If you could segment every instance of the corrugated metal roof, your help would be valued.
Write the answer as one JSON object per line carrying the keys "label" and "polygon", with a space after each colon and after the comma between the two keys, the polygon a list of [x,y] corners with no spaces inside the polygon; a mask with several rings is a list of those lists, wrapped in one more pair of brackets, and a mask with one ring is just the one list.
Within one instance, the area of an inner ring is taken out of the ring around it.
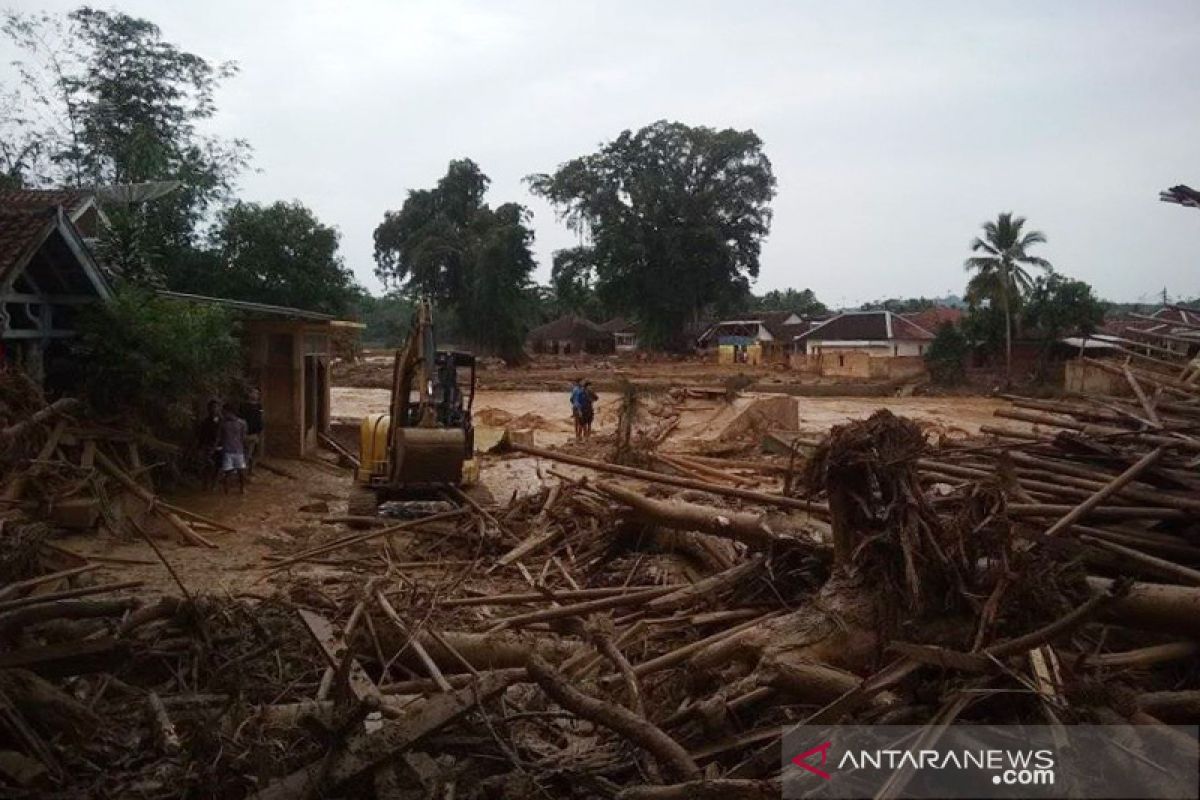
{"label": "corrugated metal roof", "polygon": [[335,320],[334,315],[313,311],[269,304],[246,301],[165,290],[159,290],[158,295],[165,297],[193,302],[214,304],[233,309],[246,312],[314,321],[327,322]]}
{"label": "corrugated metal roof", "polygon": [[866,311],[864,312],[844,312],[813,328],[794,337],[795,341],[883,341],[895,339],[904,340],[928,340],[934,338],[932,334],[919,326],[889,311]]}

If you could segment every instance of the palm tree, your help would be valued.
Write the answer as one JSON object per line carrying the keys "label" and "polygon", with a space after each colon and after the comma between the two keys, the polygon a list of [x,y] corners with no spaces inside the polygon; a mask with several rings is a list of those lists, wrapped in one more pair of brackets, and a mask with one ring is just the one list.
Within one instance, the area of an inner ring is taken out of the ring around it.
{"label": "palm tree", "polygon": [[970,245],[972,252],[985,254],[966,259],[964,265],[967,271],[975,273],[968,286],[968,295],[976,298],[983,297],[1000,304],[1005,317],[1006,382],[1011,383],[1012,357],[1012,311],[1032,285],[1032,279],[1026,267],[1031,266],[1050,271],[1053,267],[1047,260],[1029,255],[1027,251],[1032,245],[1045,243],[1047,239],[1041,231],[1022,232],[1027,219],[1013,216],[1012,212],[1001,212],[996,220],[983,223],[984,236],[974,238]]}

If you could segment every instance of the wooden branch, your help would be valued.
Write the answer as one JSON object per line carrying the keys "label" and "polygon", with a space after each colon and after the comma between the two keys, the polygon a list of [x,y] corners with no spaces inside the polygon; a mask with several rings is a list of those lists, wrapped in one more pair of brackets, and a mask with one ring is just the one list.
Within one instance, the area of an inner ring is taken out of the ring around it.
{"label": "wooden branch", "polygon": [[565,709],[591,722],[604,726],[651,753],[665,773],[681,781],[697,780],[701,775],[699,767],[685,749],[653,723],[619,706],[589,696],[572,687],[564,677],[543,660],[535,656],[529,660],[528,672],[548,696]]}
{"label": "wooden branch", "polygon": [[543,458],[650,482],[687,488],[724,496],[735,497],[757,503],[824,514],[828,514],[828,507],[823,503],[716,484],[602,462],[556,451],[511,442],[507,445],[512,450]]}

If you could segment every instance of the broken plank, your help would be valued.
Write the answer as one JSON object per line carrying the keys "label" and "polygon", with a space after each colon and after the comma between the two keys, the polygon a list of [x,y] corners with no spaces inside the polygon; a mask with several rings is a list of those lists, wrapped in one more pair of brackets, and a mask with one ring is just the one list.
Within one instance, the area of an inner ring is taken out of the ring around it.
{"label": "broken plank", "polygon": [[251,797],[255,800],[293,800],[335,790],[344,783],[396,757],[426,737],[458,719],[476,706],[496,696],[517,679],[512,673],[482,675],[478,682],[453,692],[433,696],[398,719],[387,721],[380,730],[370,734],[358,734],[348,738],[343,748],[272,783]]}

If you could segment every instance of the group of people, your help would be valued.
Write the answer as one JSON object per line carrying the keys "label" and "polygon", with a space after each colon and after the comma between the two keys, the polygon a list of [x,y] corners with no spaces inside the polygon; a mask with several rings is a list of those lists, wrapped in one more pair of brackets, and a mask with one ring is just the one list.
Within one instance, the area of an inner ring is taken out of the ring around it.
{"label": "group of people", "polygon": [[240,492],[244,493],[247,475],[252,472],[254,462],[260,453],[264,426],[264,415],[259,390],[251,389],[240,406],[214,399],[208,402],[206,412],[197,429],[197,447],[202,459],[201,465],[206,489],[214,489],[219,481],[223,491],[228,493],[230,476],[236,475]]}
{"label": "group of people", "polygon": [[572,386],[570,398],[574,423],[576,441],[584,441],[590,438],[595,414],[595,403],[598,398],[589,381],[579,377]]}

